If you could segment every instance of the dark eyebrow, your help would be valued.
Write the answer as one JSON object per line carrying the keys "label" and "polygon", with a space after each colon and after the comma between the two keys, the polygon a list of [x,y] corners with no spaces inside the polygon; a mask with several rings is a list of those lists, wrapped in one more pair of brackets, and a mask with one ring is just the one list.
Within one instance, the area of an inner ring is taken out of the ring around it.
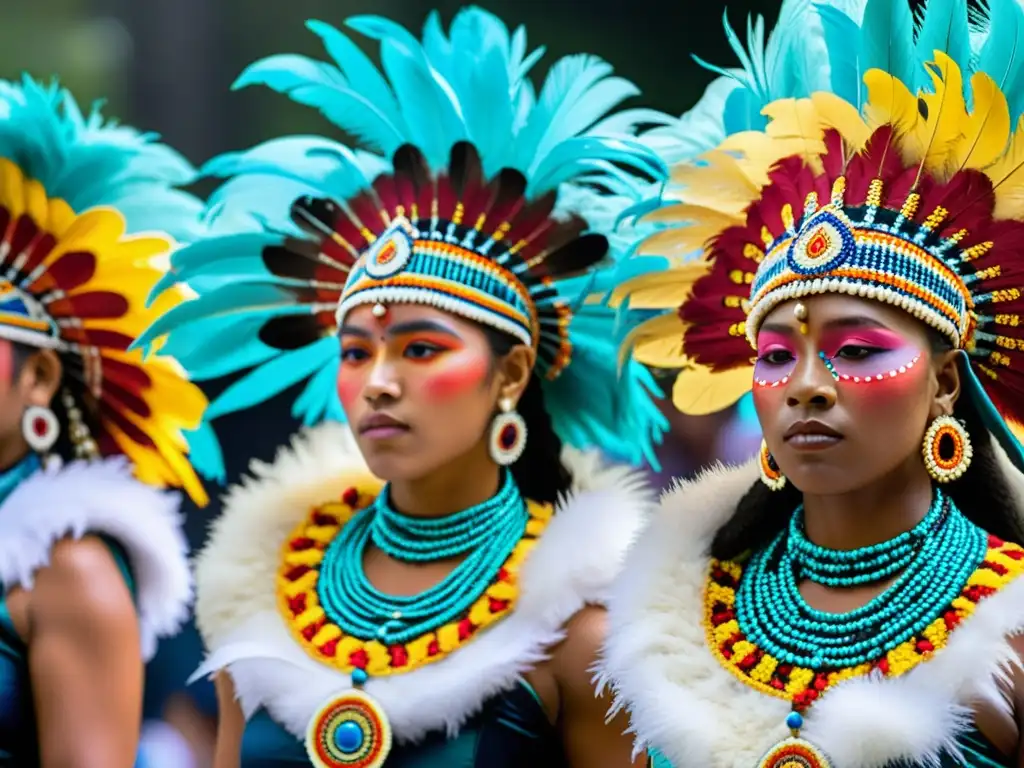
{"label": "dark eyebrow", "polygon": [[761,325],[758,331],[759,333],[765,331],[778,333],[784,335],[791,335],[796,331],[793,327],[787,324],[777,323],[768,323],[766,322]]}
{"label": "dark eyebrow", "polygon": [[836,328],[878,328],[888,330],[892,330],[883,323],[872,318],[861,316],[850,316],[837,318],[827,321],[823,324],[825,328],[831,329]]}
{"label": "dark eyebrow", "polygon": [[455,332],[443,325],[439,323],[427,320],[420,320],[401,323],[397,323],[387,328],[387,335],[392,336],[426,331],[439,333],[456,338],[459,338]]}
{"label": "dark eyebrow", "polygon": [[339,336],[355,336],[363,338],[371,338],[372,334],[368,330],[354,326],[344,325],[339,328],[338,333]]}
{"label": "dark eyebrow", "polygon": [[[427,320],[420,320],[394,324],[386,328],[385,335],[392,336],[428,331],[439,333],[456,338],[460,338],[455,332],[441,324]],[[355,336],[363,338],[372,338],[375,334],[360,327],[348,325],[339,327],[338,336]]]}

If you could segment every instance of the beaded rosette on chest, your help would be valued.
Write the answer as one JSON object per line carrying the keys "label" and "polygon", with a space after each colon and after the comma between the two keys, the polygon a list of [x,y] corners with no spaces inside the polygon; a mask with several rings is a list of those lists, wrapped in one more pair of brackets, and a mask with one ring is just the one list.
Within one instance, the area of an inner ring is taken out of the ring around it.
{"label": "beaded rosette on chest", "polygon": [[[311,658],[350,675],[353,689],[327,701],[310,722],[306,737],[307,752],[317,768],[345,766],[372,768],[383,764],[392,741],[386,713],[362,688],[372,678],[408,673],[445,658],[513,610],[518,595],[517,578],[520,569],[551,517],[552,507],[522,500],[508,475],[498,493],[486,503],[454,516],[451,524],[469,530],[474,518],[505,518],[484,546],[468,534],[450,546],[449,556],[470,553],[451,575],[429,590],[411,597],[394,597],[375,590],[362,572],[361,553],[368,540],[388,552],[395,534],[387,521],[398,514],[387,505],[386,490],[378,494],[376,487],[349,487],[339,500],[313,508],[285,543],[277,579],[278,607],[295,640]],[[416,561],[414,540],[395,553],[402,559]],[[416,533],[431,522],[421,520],[411,530]],[[437,559],[436,546],[430,544],[431,559]]]}
{"label": "beaded rosette on chest", "polygon": [[[852,551],[824,550],[802,536],[802,514],[795,514],[791,525],[773,543],[744,562],[712,560],[705,592],[705,625],[709,647],[720,664],[744,683],[765,694],[791,702],[794,712],[787,724],[795,736],[780,743],[765,757],[764,765],[827,765],[814,747],[798,737],[804,711],[842,681],[874,672],[887,677],[901,676],[942,649],[954,629],[972,614],[976,605],[1024,572],[1024,548],[983,533],[966,518],[939,492],[930,511],[917,527],[883,544]],[[803,578],[837,588],[882,583],[898,574],[890,587],[861,608],[841,615],[814,610],[802,597],[797,586]],[[805,754],[807,761],[789,755],[793,749]]]}

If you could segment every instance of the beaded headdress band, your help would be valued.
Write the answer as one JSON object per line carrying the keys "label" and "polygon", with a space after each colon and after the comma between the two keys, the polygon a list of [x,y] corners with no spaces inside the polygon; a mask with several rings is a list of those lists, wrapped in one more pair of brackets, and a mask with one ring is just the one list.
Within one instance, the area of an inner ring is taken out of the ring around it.
{"label": "beaded headdress band", "polygon": [[[991,429],[1018,461],[1024,456],[1005,428],[1024,421],[1024,324],[1024,209],[1018,189],[1024,182],[1024,132],[1012,133],[1008,98],[985,72],[977,71],[965,84],[960,61],[937,49],[925,68],[901,71],[907,82],[880,68],[851,73],[836,63],[836,73],[851,78],[834,92],[814,91],[809,97],[776,99],[761,106],[763,131],[737,131],[671,170],[678,185],[664,204],[647,217],[665,228],[639,245],[639,254],[671,254],[678,264],[660,277],[645,276],[622,285],[615,299],[634,308],[664,308],[669,291],[678,298],[679,312],[646,321],[628,340],[640,360],[659,366],[680,368],[675,388],[675,405],[688,413],[707,413],[728,406],[751,389],[754,341],[763,318],[781,302],[822,293],[841,293],[881,301],[903,309],[937,331],[970,359],[964,388],[978,399]],[[857,37],[858,25],[831,6],[817,6],[826,29]],[[754,101],[754,78],[736,77],[735,91]],[[859,107],[861,88],[848,85],[862,79],[867,102]],[[902,39],[891,46],[914,46]],[[697,261],[679,258],[697,253]]]}
{"label": "beaded headdress band", "polygon": [[[169,234],[190,238],[199,232],[200,201],[172,187],[189,181],[194,173],[186,161],[173,151],[126,127],[106,124],[97,110],[84,117],[71,95],[56,86],[43,86],[26,77],[19,85],[0,81],[0,338],[38,348],[54,349],[60,356],[64,375],[62,403],[73,423],[67,426],[77,455],[85,459],[124,454],[132,461],[138,479],[157,486],[182,487],[200,505],[208,498],[189,461],[192,438],[201,446],[210,436],[200,422],[207,400],[198,388],[186,380],[176,362],[160,354],[144,361],[141,351],[127,351],[139,332],[160,313],[184,299],[181,291],[170,292],[157,308],[146,309],[146,295],[164,272],[159,265],[175,245]],[[82,412],[89,412],[94,429],[88,430]]]}
{"label": "beaded headdress band", "polygon": [[[293,412],[306,424],[345,419],[337,398],[338,326],[355,307],[369,304],[382,313],[392,303],[424,303],[501,331],[535,350],[553,426],[564,441],[577,447],[597,447],[630,460],[653,459],[652,441],[666,426],[652,399],[653,379],[639,364],[617,370],[616,313],[600,300],[619,278],[617,258],[625,254],[614,231],[617,217],[667,172],[655,152],[633,139],[634,119],[653,119],[650,110],[607,117],[606,112],[635,90],[595,56],[571,56],[554,63],[539,99],[527,75],[541,51],[527,55],[524,29],[511,33],[499,19],[475,7],[458,12],[448,35],[432,13],[420,41],[403,28],[380,17],[351,17],[346,25],[381,42],[382,74],[341,31],[321,22],[308,22],[334,60],[329,64],[292,56],[270,57],[247,68],[236,85],[264,84],[317,108],[369,152],[320,138],[288,137],[213,160],[206,171],[229,179],[209,198],[210,213],[223,234],[177,251],[167,281],[186,281],[199,298],[166,314],[146,332],[144,342],[168,333],[165,346],[198,380],[246,371],[211,404],[207,419],[253,406],[295,384],[303,384]],[[339,89],[318,87],[320,76],[345,85]]]}

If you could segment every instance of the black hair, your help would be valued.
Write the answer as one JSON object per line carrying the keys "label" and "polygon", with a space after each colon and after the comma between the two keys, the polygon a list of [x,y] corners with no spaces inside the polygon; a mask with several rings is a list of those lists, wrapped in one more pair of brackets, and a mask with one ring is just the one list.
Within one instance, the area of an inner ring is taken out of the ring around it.
{"label": "black hair", "polygon": [[[1013,496],[1007,480],[1000,467],[994,446],[977,406],[970,398],[960,397],[955,404],[953,416],[963,422],[968,433],[972,437],[973,457],[969,468],[959,479],[945,485],[943,489],[966,517],[984,530],[1004,540],[1024,545],[1024,526],[1009,501]],[[741,499],[732,517],[717,533],[711,544],[711,556],[720,559],[733,559],[763,546],[782,531],[802,499],[801,492],[789,484],[779,491],[773,491],[758,480]],[[940,354],[953,349],[948,341],[937,332],[929,328],[929,340],[933,354]]]}
{"label": "black hair", "polygon": [[[81,387],[75,387],[65,373],[60,387],[49,405],[60,426],[59,435],[50,452],[59,456],[65,461],[71,461],[76,457],[74,444],[71,439],[68,413],[61,393],[66,389],[72,397],[90,433],[95,437],[98,433],[98,422],[95,415],[95,410],[86,399]],[[12,342],[12,367],[13,375],[18,376],[33,355],[39,352],[39,348],[17,342]],[[62,364],[67,364],[62,356]]]}
{"label": "black hair", "polygon": [[[553,428],[550,416],[545,406],[542,385],[539,377],[534,371],[517,406],[517,410],[527,424],[528,439],[523,453],[510,469],[521,492],[526,498],[543,503],[554,503],[571,488],[572,476],[561,460],[562,442]],[[502,357],[509,353],[514,346],[521,344],[518,339],[490,327],[481,325],[494,357]]]}

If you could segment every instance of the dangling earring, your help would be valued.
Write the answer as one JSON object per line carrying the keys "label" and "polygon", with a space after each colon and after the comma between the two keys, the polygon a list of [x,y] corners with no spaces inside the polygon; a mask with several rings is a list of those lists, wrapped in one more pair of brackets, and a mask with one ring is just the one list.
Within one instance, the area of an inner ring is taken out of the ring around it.
{"label": "dangling earring", "polygon": [[493,418],[490,432],[489,451],[492,458],[498,465],[505,466],[513,464],[522,454],[525,448],[527,436],[527,426],[523,418],[514,410],[514,406],[511,400],[503,397],[499,404],[501,412]]}
{"label": "dangling earring", "polygon": [[93,460],[99,457],[98,447],[91,435],[89,428],[85,422],[81,411],[77,406],[73,397],[69,391],[65,389],[62,393],[62,402],[68,416],[69,436],[74,447],[75,455],[77,459]]}
{"label": "dangling earring", "polygon": [[933,479],[940,483],[947,483],[958,479],[964,474],[970,465],[973,455],[973,451],[968,432],[962,422],[948,415],[942,415],[933,420],[923,439],[922,453],[927,471]]}
{"label": "dangling earring", "polygon": [[23,436],[30,449],[41,456],[45,456],[55,444],[60,433],[60,425],[53,411],[47,407],[31,405],[24,410],[21,424]]}
{"label": "dangling earring", "polygon": [[759,456],[760,473],[761,481],[773,491],[780,491],[786,484],[786,479],[769,450],[766,442],[762,440]]}

